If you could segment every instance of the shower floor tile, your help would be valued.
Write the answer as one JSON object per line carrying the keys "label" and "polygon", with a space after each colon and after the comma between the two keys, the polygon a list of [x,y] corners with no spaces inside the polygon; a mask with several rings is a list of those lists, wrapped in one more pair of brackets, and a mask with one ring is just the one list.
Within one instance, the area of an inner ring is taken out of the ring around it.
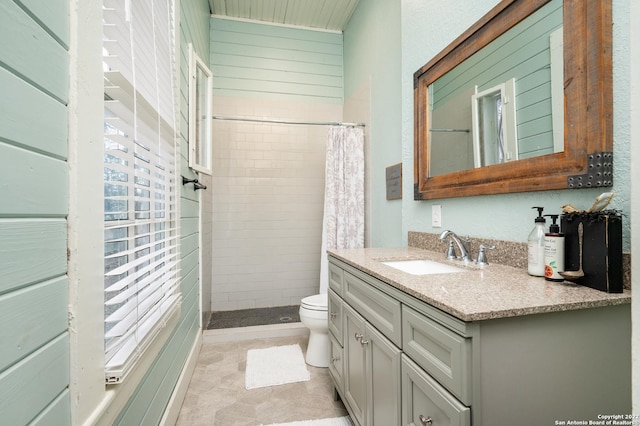
{"label": "shower floor tile", "polygon": [[207,330],[230,328],[278,324],[285,323],[300,322],[299,313],[299,305],[292,305],[276,307],[245,309],[241,310],[213,312],[207,326]]}

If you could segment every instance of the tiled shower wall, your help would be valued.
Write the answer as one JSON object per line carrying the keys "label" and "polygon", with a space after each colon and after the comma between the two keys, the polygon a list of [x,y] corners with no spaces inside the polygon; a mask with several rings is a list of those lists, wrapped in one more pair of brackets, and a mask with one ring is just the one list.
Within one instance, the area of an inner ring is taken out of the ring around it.
{"label": "tiled shower wall", "polygon": [[[211,311],[229,310],[298,304],[301,298],[318,293],[323,209],[325,146],[328,128],[323,126],[274,124],[213,120],[213,157],[212,208],[213,220]],[[292,121],[341,121],[342,105],[335,104],[217,96],[214,100],[214,116],[248,117]]]}

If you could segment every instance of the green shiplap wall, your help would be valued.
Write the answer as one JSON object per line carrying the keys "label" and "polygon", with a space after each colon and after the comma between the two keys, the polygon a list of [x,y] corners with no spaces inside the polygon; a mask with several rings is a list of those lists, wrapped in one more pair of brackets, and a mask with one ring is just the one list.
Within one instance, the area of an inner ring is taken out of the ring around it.
{"label": "green shiplap wall", "polygon": [[526,19],[438,80],[434,84],[434,109],[459,93],[477,85],[479,92],[491,88],[512,78],[516,78],[516,113],[519,153],[519,158],[554,153],[551,112],[550,53],[549,34],[562,26],[562,1],[554,0]]}
{"label": "green shiplap wall", "polygon": [[[408,235],[402,228],[404,214],[401,200],[386,200],[385,182],[386,178],[386,168],[402,161],[403,150],[400,130],[404,121],[413,119],[413,111],[403,112],[402,84],[404,75],[413,75],[402,70],[403,57],[401,33],[403,28],[402,6],[408,2],[399,0],[361,0],[344,31],[345,121],[367,121],[366,142],[367,167],[365,174],[368,180],[366,196],[369,238],[368,245],[372,247],[393,247],[403,245],[403,236]],[[404,163],[403,176],[412,176],[413,165]],[[410,198],[414,190],[408,191],[405,186],[402,193],[405,199]],[[352,113],[368,115],[369,118],[354,120]],[[426,44],[429,37],[424,37],[419,44]],[[421,1],[412,3],[427,4]],[[415,50],[424,48],[420,45]]]}
{"label": "green shiplap wall", "polygon": [[211,18],[211,69],[214,76],[214,96],[264,97],[316,102],[343,103],[343,45],[342,34],[266,25],[216,18]]}
{"label": "green shiplap wall", "polygon": [[69,25],[68,0],[37,1],[29,0],[17,1],[8,0],[0,2],[0,39],[5,40],[0,51],[0,196],[0,423],[9,425],[36,424],[70,424],[69,371],[69,340],[67,320],[68,288],[66,250],[67,246],[66,219],[68,208],[67,113],[69,62]]}
{"label": "green shiplap wall", "polygon": [[[180,320],[165,346],[154,362],[140,385],[115,423],[122,426],[137,425],[155,425],[160,421],[192,347],[200,330],[199,299],[199,207],[198,194],[188,185],[180,188],[180,219],[181,281],[182,303]],[[208,61],[209,31],[209,5],[207,0],[180,1],[180,50],[179,54],[180,108],[179,114],[180,148],[179,158],[181,174],[191,178],[195,177],[188,167],[188,44],[192,43],[201,58]]]}

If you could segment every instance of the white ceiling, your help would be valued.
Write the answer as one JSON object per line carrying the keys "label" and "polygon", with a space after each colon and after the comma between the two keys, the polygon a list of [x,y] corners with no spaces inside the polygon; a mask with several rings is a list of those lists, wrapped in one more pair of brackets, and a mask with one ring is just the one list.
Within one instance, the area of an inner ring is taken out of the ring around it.
{"label": "white ceiling", "polygon": [[335,31],[343,31],[357,5],[359,0],[209,0],[212,15],[252,20],[288,25]]}

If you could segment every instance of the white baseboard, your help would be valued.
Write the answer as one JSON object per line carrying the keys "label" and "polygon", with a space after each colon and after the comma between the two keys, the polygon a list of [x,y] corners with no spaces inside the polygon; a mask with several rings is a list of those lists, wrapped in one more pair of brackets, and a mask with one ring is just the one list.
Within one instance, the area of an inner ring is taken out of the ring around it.
{"label": "white baseboard", "polygon": [[164,425],[171,426],[175,425],[178,417],[185,397],[187,392],[190,381],[196,366],[203,341],[201,333],[198,333],[183,369],[179,377],[173,392],[164,413],[159,425]]}
{"label": "white baseboard", "polygon": [[291,336],[308,334],[309,330],[300,322],[294,323],[276,324],[270,325],[232,328],[223,329],[207,330],[203,330],[203,343],[217,343],[265,338]]}

